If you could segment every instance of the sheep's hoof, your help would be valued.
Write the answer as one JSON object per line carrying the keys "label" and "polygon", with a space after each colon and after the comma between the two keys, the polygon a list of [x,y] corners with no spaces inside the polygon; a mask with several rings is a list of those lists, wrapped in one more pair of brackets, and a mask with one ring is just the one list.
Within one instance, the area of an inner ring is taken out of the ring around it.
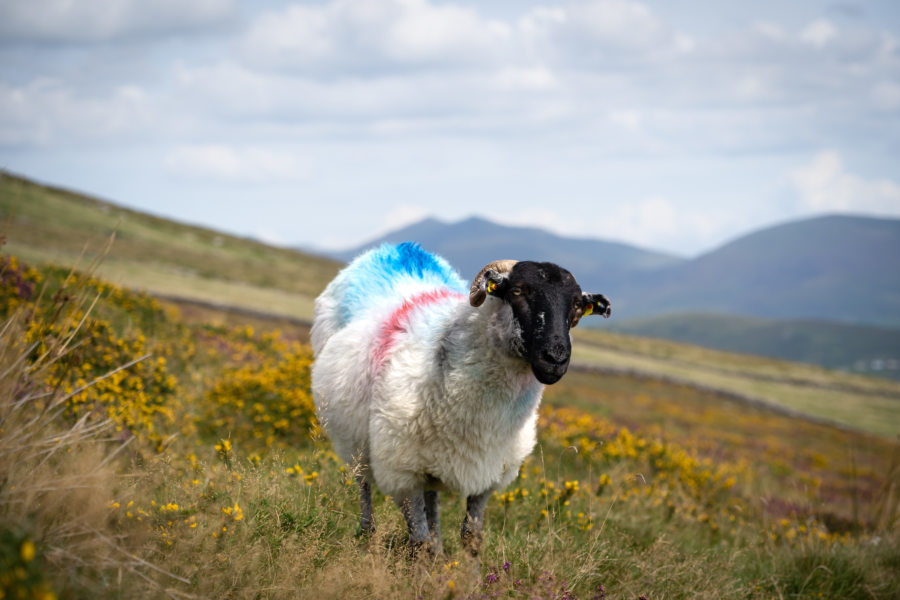
{"label": "sheep's hoof", "polygon": [[429,540],[417,542],[409,541],[409,558],[414,561],[422,561],[429,562],[433,561],[439,556],[443,554],[443,550],[442,546]]}
{"label": "sheep's hoof", "polygon": [[373,536],[375,532],[375,528],[374,525],[369,525],[368,527],[362,526],[358,529],[355,535],[356,538],[369,538]]}
{"label": "sheep's hoof", "polygon": [[477,558],[479,555],[483,539],[483,535],[482,531],[468,529],[464,529],[461,536],[463,549],[470,555]]}

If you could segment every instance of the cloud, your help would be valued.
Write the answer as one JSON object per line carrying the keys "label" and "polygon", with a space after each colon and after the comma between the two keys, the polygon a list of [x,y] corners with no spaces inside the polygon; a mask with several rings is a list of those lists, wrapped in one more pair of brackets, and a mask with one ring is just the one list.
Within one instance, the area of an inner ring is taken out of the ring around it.
{"label": "cloud", "polygon": [[[654,195],[630,202],[626,202],[618,206],[610,217],[604,220],[603,226],[607,228],[604,234],[610,237],[629,241],[651,248],[675,248],[684,244],[684,240],[689,240],[692,247],[698,245],[698,241],[709,243],[733,217],[721,211],[699,209],[685,210],[663,195]],[[614,224],[614,229],[609,229],[609,224]]]}
{"label": "cloud", "polygon": [[837,35],[837,29],[831,22],[825,19],[817,19],[805,27],[800,33],[799,37],[804,42],[819,48],[823,47]]}
{"label": "cloud", "polygon": [[838,152],[831,150],[819,152],[809,163],[790,172],[790,179],[804,207],[812,212],[839,212],[872,213],[887,215],[900,215],[900,185],[888,179],[869,180],[847,172],[842,158]]}
{"label": "cloud", "polygon": [[125,38],[132,35],[153,34],[190,30],[224,23],[236,14],[236,2],[232,0],[99,0],[82,1],[61,0],[4,0],[0,5],[0,39],[7,41],[66,42],[94,42]]}
{"label": "cloud", "polygon": [[900,109],[900,83],[889,81],[882,81],[874,85],[872,92],[872,100],[876,108],[887,111],[895,111]]}
{"label": "cloud", "polygon": [[646,4],[630,0],[591,0],[530,9],[520,15],[503,20],[486,17],[471,7],[420,0],[333,0],[319,5],[293,4],[264,14],[255,20],[240,43],[242,56],[257,68],[287,70],[333,76],[338,73],[359,75],[436,68],[463,68],[479,70],[518,69],[535,73],[542,69],[615,63],[632,64],[637,60],[672,60],[673,56],[693,50],[694,39],[672,28]]}
{"label": "cloud", "polygon": [[316,72],[365,72],[402,69],[426,65],[448,65],[485,60],[511,37],[509,26],[503,22],[481,18],[474,10],[451,4],[433,4],[423,0],[333,0],[325,4],[313,6],[293,4],[282,9],[265,13],[256,20],[244,37],[241,44],[243,54],[258,66],[294,69]]}
{"label": "cloud", "polygon": [[[231,184],[303,183],[313,195],[345,210],[365,190],[370,201],[335,234],[324,219],[309,236],[346,236],[346,246],[376,227],[390,228],[464,203],[468,213],[502,205],[521,222],[579,235],[601,235],[657,247],[695,249],[729,229],[786,217],[784,207],[773,208],[792,155],[810,158],[790,175],[790,185],[809,210],[837,210],[868,197],[859,209],[888,211],[896,199],[896,162],[900,104],[898,27],[878,10],[854,20],[803,2],[790,10],[754,4],[685,17],[703,3],[691,2],[677,9],[658,0],[599,0],[486,4],[467,0],[284,0],[239,5],[232,0],[190,2],[121,0],[0,0],[0,159],[12,169],[32,159],[33,173],[53,180],[49,149],[68,164],[95,164],[79,172],[80,181],[108,182],[110,156],[125,163],[123,148],[163,158],[120,169],[121,178],[150,180],[180,199],[206,182],[224,196]],[[609,200],[602,219],[595,216],[597,189]],[[872,169],[865,177],[847,171],[843,160]],[[564,221],[542,208],[572,207]],[[166,36],[189,29],[200,35],[213,28],[218,35]],[[364,211],[399,204],[392,213]],[[741,205],[719,206],[740,194]],[[281,201],[274,184],[265,190]],[[688,173],[673,165],[695,165]]]}
{"label": "cloud", "polygon": [[325,80],[312,75],[258,70],[234,61],[222,61],[217,64],[199,67],[179,66],[175,79],[177,96],[183,99],[181,107],[196,106],[194,112],[199,119],[228,120],[231,128],[252,126],[282,135],[310,134],[360,138],[441,134],[445,133],[495,135],[547,127],[568,115],[564,93],[551,72],[540,69],[504,69],[488,72],[443,72],[417,71],[399,75],[383,73],[378,75],[345,77]]}
{"label": "cloud", "polygon": [[502,222],[512,225],[534,227],[551,231],[563,236],[610,239],[618,240],[648,248],[667,248],[680,254],[688,254],[700,246],[719,241],[724,226],[731,226],[737,218],[733,211],[703,210],[685,210],[678,204],[659,193],[634,200],[611,203],[604,208],[601,218],[591,212],[583,212],[575,218],[570,214],[551,208],[526,207],[504,215]]}
{"label": "cloud", "polygon": [[146,90],[137,85],[118,85],[106,95],[88,96],[75,93],[69,86],[58,80],[39,78],[23,86],[11,87],[0,82],[0,146],[39,145],[71,142],[77,140],[109,140],[148,130],[154,118],[151,100]]}
{"label": "cloud", "polygon": [[391,209],[381,218],[381,229],[385,232],[393,231],[420,221],[428,216],[428,209],[419,204],[398,204]]}
{"label": "cloud", "polygon": [[232,182],[262,184],[302,180],[310,175],[310,165],[292,153],[275,151],[262,147],[234,147],[218,144],[206,144],[204,145],[182,145],[171,150],[164,158],[164,167],[171,173],[192,178],[217,182]]}
{"label": "cloud", "polygon": [[686,34],[675,31],[647,5],[630,0],[591,0],[586,2],[572,3],[550,9],[542,7],[534,9],[519,20],[519,32],[524,46],[533,48],[538,55],[552,57],[557,63],[586,65],[630,63],[652,59],[669,59],[682,52],[689,52],[694,46],[693,39]]}

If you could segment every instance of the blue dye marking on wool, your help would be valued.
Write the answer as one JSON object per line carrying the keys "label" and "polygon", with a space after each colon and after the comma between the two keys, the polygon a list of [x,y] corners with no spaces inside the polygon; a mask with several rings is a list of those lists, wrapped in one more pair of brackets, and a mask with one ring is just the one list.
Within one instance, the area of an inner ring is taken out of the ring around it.
{"label": "blue dye marking on wool", "polygon": [[360,307],[368,306],[386,297],[399,295],[396,286],[400,278],[419,280],[436,288],[443,288],[463,294],[468,292],[467,285],[449,264],[442,258],[426,252],[417,243],[404,242],[395,246],[386,244],[372,250],[355,259],[339,275],[334,284],[334,293],[338,301],[340,326],[346,324]]}
{"label": "blue dye marking on wool", "polygon": [[540,399],[544,386],[535,381],[530,385],[513,401],[511,409],[515,420],[523,420],[531,414]]}

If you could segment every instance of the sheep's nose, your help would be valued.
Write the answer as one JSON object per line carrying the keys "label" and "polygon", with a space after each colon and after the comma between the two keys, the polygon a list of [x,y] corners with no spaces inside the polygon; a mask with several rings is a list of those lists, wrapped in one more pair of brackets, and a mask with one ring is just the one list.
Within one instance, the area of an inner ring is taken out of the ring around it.
{"label": "sheep's nose", "polygon": [[565,363],[569,360],[569,349],[566,344],[560,342],[556,342],[547,345],[542,351],[541,356],[543,360],[551,364],[555,364],[557,365]]}

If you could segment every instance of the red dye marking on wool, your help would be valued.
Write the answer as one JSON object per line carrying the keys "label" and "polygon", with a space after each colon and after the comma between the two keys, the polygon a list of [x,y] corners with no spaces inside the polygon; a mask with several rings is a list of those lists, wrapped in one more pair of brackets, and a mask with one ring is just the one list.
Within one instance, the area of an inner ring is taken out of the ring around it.
{"label": "red dye marking on wool", "polygon": [[421,293],[405,300],[402,305],[395,309],[383,324],[376,339],[373,354],[373,358],[377,367],[381,367],[389,354],[399,335],[407,331],[407,327],[411,313],[416,309],[420,309],[437,303],[448,298],[464,299],[463,295],[444,288]]}

